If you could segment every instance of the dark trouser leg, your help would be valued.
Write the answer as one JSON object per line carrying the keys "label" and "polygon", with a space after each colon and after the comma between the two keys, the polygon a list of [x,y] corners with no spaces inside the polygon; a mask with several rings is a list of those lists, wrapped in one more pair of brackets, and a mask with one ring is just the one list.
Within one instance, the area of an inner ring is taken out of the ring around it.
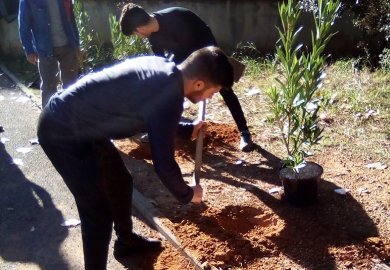
{"label": "dark trouser leg", "polygon": [[72,84],[77,81],[78,73],[78,61],[76,49],[71,49],[70,45],[65,45],[65,46],[54,48],[54,53],[59,62],[60,72],[60,76],[62,83],[62,88],[65,89]]}
{"label": "dark trouser leg", "polygon": [[59,47],[53,47],[53,57],[46,58],[42,57],[39,58],[38,66],[41,78],[42,102],[42,108],[46,105],[52,95],[57,92],[57,88],[60,77],[62,84],[62,88],[66,88],[70,85],[77,81],[78,71],[78,62],[76,49],[71,49],[70,45],[66,45]]}
{"label": "dark trouser leg", "polygon": [[39,57],[38,66],[39,71],[41,79],[42,101],[42,108],[45,106],[50,98],[57,90],[58,79],[57,74],[59,70],[58,71],[58,66],[57,59],[54,57],[47,58],[41,57]]}
{"label": "dark trouser leg", "polygon": [[[93,170],[85,169],[83,178],[88,178],[96,171],[96,167],[100,169],[96,179],[100,179],[92,189],[89,184],[87,187],[89,193],[95,193],[95,197],[91,194],[93,204],[82,207],[78,206],[82,223],[84,222],[84,229],[82,226],[85,263],[85,270],[101,269],[105,269],[107,260],[109,244],[111,237],[112,222],[114,222],[114,226],[119,239],[130,239],[132,234],[131,206],[132,200],[132,187],[133,181],[132,177],[126,168],[118,151],[112,143],[108,141],[104,141],[97,146],[90,155],[93,157],[86,159],[86,166]],[[86,210],[86,215],[81,214]]]}
{"label": "dark trouser leg", "polygon": [[75,199],[80,217],[84,254],[85,270],[105,270],[107,260],[109,244],[111,237],[113,220],[107,196],[104,187],[101,175],[101,170],[97,161],[97,157],[94,153],[87,155],[79,152],[81,146],[72,144],[66,145],[59,143],[53,143],[40,137],[40,144],[56,169],[60,173]]}
{"label": "dark trouser leg", "polygon": [[124,164],[123,160],[115,146],[110,142],[106,142],[104,146],[104,152],[102,156],[103,160],[105,186],[109,200],[111,210],[114,222],[114,227],[119,240],[126,241],[130,240],[132,235],[132,221],[131,216],[133,181],[134,180]]}
{"label": "dark trouser leg", "polygon": [[236,124],[240,132],[244,131],[248,131],[247,123],[241,106],[238,99],[236,95],[232,89],[221,89],[220,93],[222,96],[226,104],[229,109]]}
{"label": "dark trouser leg", "polygon": [[45,116],[48,110],[44,110],[38,129],[39,142],[54,166],[61,175],[74,197],[78,207],[81,223],[85,265],[85,270],[106,270],[109,243],[111,238],[113,220],[118,233],[126,237],[132,233],[131,213],[132,177],[126,169],[118,152],[112,144],[108,141],[77,144],[70,142],[52,140],[53,135],[47,134],[54,131],[62,133],[59,126],[55,124],[55,119]]}

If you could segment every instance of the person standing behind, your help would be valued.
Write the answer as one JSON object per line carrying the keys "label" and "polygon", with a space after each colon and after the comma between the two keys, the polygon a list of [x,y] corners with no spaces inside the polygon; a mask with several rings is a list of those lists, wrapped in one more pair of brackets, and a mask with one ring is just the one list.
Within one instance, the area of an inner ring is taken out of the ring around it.
{"label": "person standing behind", "polygon": [[[173,54],[173,62],[180,63],[193,52],[198,49],[208,46],[217,46],[217,43],[211,30],[206,23],[193,12],[185,8],[175,7],[165,9],[149,14],[140,6],[132,3],[128,3],[123,7],[120,20],[120,24],[122,33],[127,36],[134,35],[148,39],[155,55],[165,57],[165,54]],[[253,150],[253,143],[242,108],[237,97],[232,89],[222,89],[220,92],[236,123],[241,136],[240,147],[242,151],[249,151]]]}
{"label": "person standing behind", "polygon": [[42,108],[45,106],[51,96],[57,91],[58,79],[60,77],[62,84],[62,88],[66,88],[77,80],[78,74],[79,35],[75,19],[72,0],[20,0],[19,9],[19,35],[28,61],[32,64],[38,64],[38,68],[41,79],[42,101]]}

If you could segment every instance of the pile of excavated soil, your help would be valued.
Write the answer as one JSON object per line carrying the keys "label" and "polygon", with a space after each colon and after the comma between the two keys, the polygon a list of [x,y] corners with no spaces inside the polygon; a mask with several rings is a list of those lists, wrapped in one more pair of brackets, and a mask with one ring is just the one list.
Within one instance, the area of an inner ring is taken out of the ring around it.
{"label": "pile of excavated soil", "polygon": [[[134,176],[134,186],[157,207],[164,217],[163,222],[174,234],[180,242],[205,269],[362,269],[384,269],[390,262],[390,191],[388,170],[380,170],[370,169],[365,166],[370,160],[354,160],[348,152],[332,148],[310,160],[321,165],[324,169],[318,192],[318,202],[312,206],[296,207],[288,205],[284,199],[283,191],[269,192],[273,188],[281,188],[281,183],[276,169],[279,165],[279,159],[265,149],[258,147],[256,152],[244,153],[238,149],[239,135],[236,129],[230,125],[211,123],[204,140],[202,175],[201,184],[204,190],[203,203],[198,205],[182,205],[171,196],[154,173],[148,144],[140,143],[138,138],[114,142],[120,150],[129,156],[130,168]],[[187,182],[191,182],[194,165],[195,141],[177,141],[176,152],[177,161]],[[157,258],[154,269],[166,269],[161,261]],[[336,188],[345,188],[350,191],[343,195],[334,192]],[[165,250],[159,258],[169,258]],[[255,143],[262,138],[254,136]]]}

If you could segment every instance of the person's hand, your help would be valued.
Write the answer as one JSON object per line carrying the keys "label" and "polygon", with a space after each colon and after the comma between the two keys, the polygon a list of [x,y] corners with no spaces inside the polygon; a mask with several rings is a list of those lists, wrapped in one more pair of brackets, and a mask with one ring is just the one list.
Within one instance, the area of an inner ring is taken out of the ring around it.
{"label": "person's hand", "polygon": [[35,53],[33,54],[27,55],[27,59],[31,64],[36,65],[38,58],[36,54]]}
{"label": "person's hand", "polygon": [[194,194],[192,199],[191,202],[197,204],[202,202],[203,193],[203,189],[200,185],[196,185],[191,187],[193,190]]}
{"label": "person's hand", "polygon": [[191,139],[194,140],[198,137],[199,132],[202,127],[203,131],[203,136],[205,135],[207,128],[207,123],[202,121],[198,121],[194,123],[194,127]]}

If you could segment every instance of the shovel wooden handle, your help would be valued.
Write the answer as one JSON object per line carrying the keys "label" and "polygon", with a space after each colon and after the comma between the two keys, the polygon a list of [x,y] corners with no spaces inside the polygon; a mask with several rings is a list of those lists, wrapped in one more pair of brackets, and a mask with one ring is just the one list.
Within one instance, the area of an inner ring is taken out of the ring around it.
{"label": "shovel wooden handle", "polygon": [[[203,128],[200,128],[198,134],[196,143],[195,162],[195,166],[193,178],[195,184],[199,186],[200,180],[200,171],[202,163],[202,157],[203,141],[204,133]],[[205,117],[206,103],[206,101],[202,101],[199,103],[198,114],[198,120],[200,121],[204,121]]]}

